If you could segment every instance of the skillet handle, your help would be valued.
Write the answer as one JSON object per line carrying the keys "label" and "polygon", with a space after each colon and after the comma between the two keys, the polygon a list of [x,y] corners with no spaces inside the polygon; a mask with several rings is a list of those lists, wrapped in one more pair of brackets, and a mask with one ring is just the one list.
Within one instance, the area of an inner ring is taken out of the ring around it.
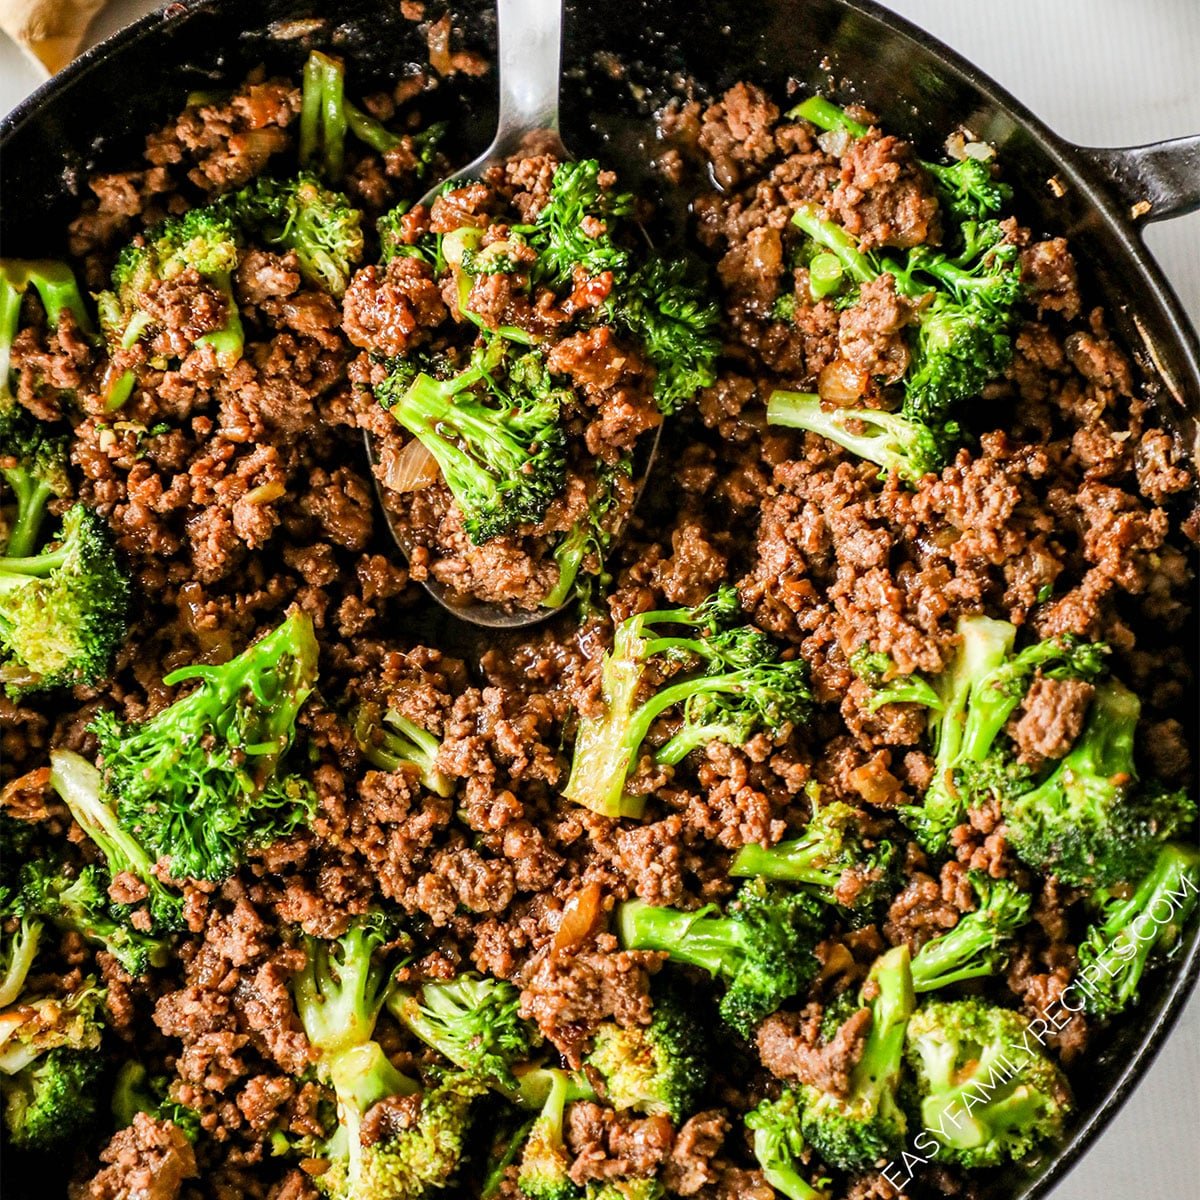
{"label": "skillet handle", "polygon": [[1139,224],[1162,220],[1200,210],[1200,133],[1142,146],[1119,148],[1079,148],[1079,153],[1095,174],[1123,204],[1130,219]]}

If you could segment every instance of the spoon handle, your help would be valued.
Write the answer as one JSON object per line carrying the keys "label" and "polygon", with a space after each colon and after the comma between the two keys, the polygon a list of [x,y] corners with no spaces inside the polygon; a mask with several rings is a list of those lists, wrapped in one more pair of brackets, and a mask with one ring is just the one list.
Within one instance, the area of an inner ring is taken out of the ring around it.
{"label": "spoon handle", "polygon": [[500,98],[498,126],[491,152],[506,154],[519,148],[522,138],[532,131],[558,132],[559,79],[563,15],[563,0],[498,0],[498,61]]}

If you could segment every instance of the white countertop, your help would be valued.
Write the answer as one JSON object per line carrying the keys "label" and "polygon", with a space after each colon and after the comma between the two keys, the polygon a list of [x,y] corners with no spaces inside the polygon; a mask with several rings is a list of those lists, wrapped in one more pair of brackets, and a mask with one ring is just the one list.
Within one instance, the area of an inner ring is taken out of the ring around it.
{"label": "white countertop", "polygon": [[[977,0],[882,0],[888,6],[943,40],[1000,82],[1059,133],[1081,145],[1127,145],[1200,132],[1200,0],[1012,0],[987,7]],[[1192,998],[1170,1040],[1116,1120],[1053,1195],[1051,1200],[1107,1200],[1111,1197],[1143,1196],[1158,1200],[1196,1200],[1200,1186],[1200,990]],[[1146,238],[1194,322],[1200,325],[1200,217],[1199,213],[1149,228]],[[0,111],[7,111],[41,81],[15,47],[0,35]],[[93,41],[157,6],[153,0],[116,0],[94,25]]]}

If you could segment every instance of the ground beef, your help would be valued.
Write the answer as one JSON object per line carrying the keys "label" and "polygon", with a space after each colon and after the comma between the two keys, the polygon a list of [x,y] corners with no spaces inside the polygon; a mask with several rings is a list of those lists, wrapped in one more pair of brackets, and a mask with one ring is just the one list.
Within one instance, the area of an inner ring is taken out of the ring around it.
{"label": "ground beef", "polygon": [[849,1087],[849,1074],[859,1059],[871,1022],[870,1008],[863,1008],[850,1016],[827,1044],[820,1044],[821,1008],[814,1004],[802,1013],[777,1013],[769,1017],[759,1026],[756,1036],[759,1054],[765,1068],[779,1079],[814,1086],[837,1095],[845,1095]]}
{"label": "ground beef", "polygon": [[100,1155],[100,1160],[108,1164],[85,1185],[71,1191],[75,1200],[176,1200],[186,1180],[196,1178],[198,1173],[191,1143],[181,1129],[169,1121],[157,1120],[145,1113],[137,1113],[131,1125],[117,1132]]}
{"label": "ground beef", "polygon": [[1020,715],[1014,718],[1011,735],[1019,748],[1021,762],[1037,767],[1047,759],[1061,759],[1068,753],[1082,729],[1087,710],[1095,690],[1091,684],[1078,680],[1058,680],[1050,678],[1039,678],[1034,682],[1022,703]]}
{"label": "ground beef", "polygon": [[569,1170],[572,1181],[582,1187],[587,1181],[626,1177],[643,1178],[653,1176],[672,1151],[673,1133],[669,1120],[662,1116],[642,1118],[616,1113],[612,1109],[590,1102],[572,1104],[567,1113],[566,1139],[569,1150],[575,1156]]}

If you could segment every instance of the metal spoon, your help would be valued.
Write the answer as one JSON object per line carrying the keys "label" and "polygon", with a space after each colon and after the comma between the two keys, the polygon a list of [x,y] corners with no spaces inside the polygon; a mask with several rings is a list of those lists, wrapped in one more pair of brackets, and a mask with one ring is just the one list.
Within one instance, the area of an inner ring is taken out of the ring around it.
{"label": "metal spoon", "polygon": [[[499,115],[497,129],[491,144],[479,157],[430,189],[418,203],[429,206],[448,184],[479,179],[484,172],[521,151],[551,154],[563,162],[572,159],[559,134],[559,89],[563,8],[561,0],[497,0],[498,30]],[[516,629],[539,623],[565,608],[524,610],[486,602],[455,603],[447,589],[430,577],[421,582],[432,597],[457,618],[490,629]],[[376,475],[376,487],[393,539],[409,561],[416,546],[406,529],[394,522],[381,484]],[[635,500],[639,499],[659,442],[656,430],[639,474],[640,481]],[[366,435],[368,456],[374,468],[377,458],[370,433]]]}

